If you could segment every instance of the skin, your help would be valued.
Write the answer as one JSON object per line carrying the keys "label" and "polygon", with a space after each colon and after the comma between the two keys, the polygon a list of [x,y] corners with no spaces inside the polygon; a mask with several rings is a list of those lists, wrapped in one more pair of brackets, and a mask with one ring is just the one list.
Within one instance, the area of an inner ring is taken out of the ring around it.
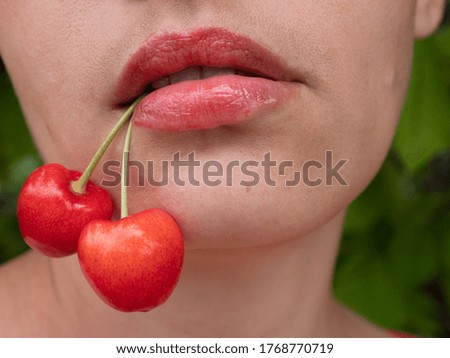
{"label": "skin", "polygon": [[[132,155],[133,160],[169,160],[178,150],[184,155],[195,150],[198,161],[218,160],[225,164],[233,160],[261,160],[269,150],[274,160],[292,160],[296,163],[324,159],[325,150],[333,150],[334,159],[349,159],[341,173],[349,185],[285,187],[281,177],[272,176],[281,185],[271,188],[264,185],[248,188],[241,186],[208,188],[202,187],[138,187],[136,175],[129,191],[130,214],[152,207],[164,208],[176,217],[182,228],[187,251],[182,276],[174,294],[165,305],[147,314],[123,314],[111,310],[94,295],[81,275],[76,257],[54,260],[30,253],[0,268],[0,315],[0,336],[219,336],[383,337],[389,334],[358,317],[335,301],[330,287],[346,208],[366,187],[379,169],[391,144],[408,85],[414,40],[430,35],[437,27],[442,17],[445,0],[351,0],[259,1],[257,8],[254,1],[162,1],[110,2],[88,1],[33,2],[25,0],[0,0],[0,53],[12,80],[28,124],[43,160],[82,170],[123,111],[114,106],[113,91],[123,67],[131,54],[150,34],[163,29],[180,30],[202,26],[221,26],[247,35],[273,51],[307,83],[299,84],[299,97],[282,108],[232,127],[184,133],[158,133],[142,128],[134,129]],[[119,138],[107,153],[105,159],[120,160],[123,140]],[[118,204],[119,187],[110,191]],[[98,183],[103,175],[98,169],[93,178]]]}

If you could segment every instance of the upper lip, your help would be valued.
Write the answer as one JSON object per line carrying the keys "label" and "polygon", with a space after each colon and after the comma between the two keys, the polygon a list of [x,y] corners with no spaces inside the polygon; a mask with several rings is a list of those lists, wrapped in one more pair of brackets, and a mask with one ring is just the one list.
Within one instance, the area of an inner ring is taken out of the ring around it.
{"label": "upper lip", "polygon": [[277,81],[297,81],[302,82],[281,60],[273,51],[243,35],[234,33],[224,28],[214,28],[209,27],[180,32],[159,32],[148,37],[134,53],[126,64],[121,74],[115,92],[116,104],[124,104],[131,101],[141,94],[149,84],[159,80],[174,73],[192,66],[224,67],[233,68]]}

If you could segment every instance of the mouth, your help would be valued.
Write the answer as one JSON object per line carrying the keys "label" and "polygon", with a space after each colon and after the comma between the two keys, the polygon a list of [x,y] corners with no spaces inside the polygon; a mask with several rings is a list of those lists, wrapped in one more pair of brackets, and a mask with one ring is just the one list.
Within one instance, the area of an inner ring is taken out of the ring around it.
{"label": "mouth", "polygon": [[284,103],[298,91],[303,81],[296,78],[295,73],[282,63],[278,56],[267,48],[242,35],[236,34],[221,28],[202,28],[184,32],[165,32],[152,35],[138,48],[126,65],[122,74],[115,92],[116,107],[121,108],[128,104],[143,93],[148,93],[136,108],[132,119],[136,125],[156,130],[177,131],[208,129],[234,124],[255,116],[258,112],[272,110]]}

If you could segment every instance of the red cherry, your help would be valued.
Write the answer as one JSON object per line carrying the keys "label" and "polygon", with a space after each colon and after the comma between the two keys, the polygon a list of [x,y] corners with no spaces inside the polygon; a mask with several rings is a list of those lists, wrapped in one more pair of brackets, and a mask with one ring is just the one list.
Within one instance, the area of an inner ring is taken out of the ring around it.
{"label": "red cherry", "polygon": [[70,170],[58,164],[52,163],[41,166],[29,176],[21,190],[18,201],[17,214],[20,231],[28,245],[34,249],[48,256],[59,257],[70,255],[76,252],[79,236],[84,226],[91,221],[101,219],[110,219],[113,211],[113,204],[110,196],[106,190],[96,186],[92,182],[88,181],[84,194],[76,194],[71,189],[70,184],[81,176],[80,172]]}
{"label": "red cherry", "polygon": [[115,309],[126,312],[147,311],[165,302],[173,290],[179,278],[184,256],[184,245],[181,232],[176,222],[167,212],[157,209],[149,209],[113,222],[105,220],[94,221],[88,224],[81,233],[78,245],[78,255],[81,268],[88,281],[100,298]]}

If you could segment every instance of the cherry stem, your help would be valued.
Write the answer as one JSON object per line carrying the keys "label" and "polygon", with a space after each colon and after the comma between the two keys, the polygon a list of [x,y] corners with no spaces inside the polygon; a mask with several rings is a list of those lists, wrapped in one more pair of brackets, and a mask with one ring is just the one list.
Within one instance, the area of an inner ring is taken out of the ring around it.
{"label": "cherry stem", "polygon": [[93,172],[112,141],[117,135],[120,130],[123,126],[131,117],[137,105],[144,96],[144,95],[136,100],[125,112],[121,117],[97,151],[89,164],[79,179],[71,183],[71,187],[72,191],[76,193],[81,195],[85,193],[87,183]]}
{"label": "cherry stem", "polygon": [[131,140],[132,122],[130,122],[127,130],[124,147],[122,159],[122,167],[121,178],[122,176],[121,185],[121,217],[122,219],[128,216],[128,201],[127,188],[129,184],[129,161]]}

